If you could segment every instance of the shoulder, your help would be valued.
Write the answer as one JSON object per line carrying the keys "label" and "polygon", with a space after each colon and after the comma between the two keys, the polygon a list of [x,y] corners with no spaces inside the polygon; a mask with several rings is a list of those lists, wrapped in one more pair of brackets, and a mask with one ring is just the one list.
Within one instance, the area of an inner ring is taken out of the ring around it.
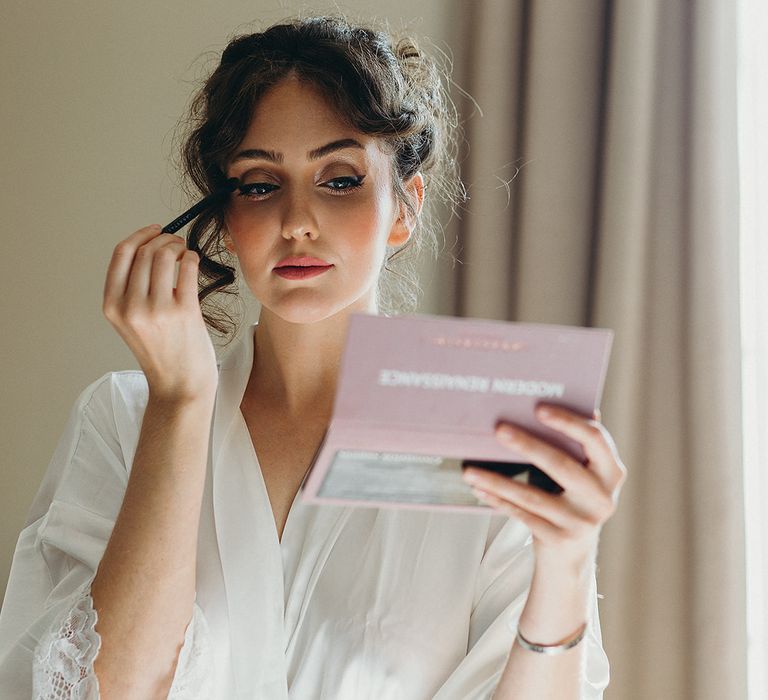
{"label": "shoulder", "polygon": [[107,448],[126,465],[126,472],[130,470],[140,434],[144,413],[148,402],[149,392],[148,384],[144,374],[141,370],[108,371],[84,388],[76,400],[72,420],[79,423],[76,439],[76,444],[81,450],[90,452],[95,442],[97,449]]}
{"label": "shoulder", "polygon": [[146,378],[143,372],[139,370],[108,371],[84,388],[76,400],[76,409],[93,422],[102,422],[106,416],[118,421],[139,417],[143,414],[146,407],[149,392]]}
{"label": "shoulder", "polygon": [[119,507],[137,443],[144,410],[148,396],[148,387],[143,372],[132,370],[105,373],[82,389],[71,408],[68,418],[29,511],[25,527],[44,515],[51,506],[51,502],[77,504],[94,513],[111,513],[115,504]]}

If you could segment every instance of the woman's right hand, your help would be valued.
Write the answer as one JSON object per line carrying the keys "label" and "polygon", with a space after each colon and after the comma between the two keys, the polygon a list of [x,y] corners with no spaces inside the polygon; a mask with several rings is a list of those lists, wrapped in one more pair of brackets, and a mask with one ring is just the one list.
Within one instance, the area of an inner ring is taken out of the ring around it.
{"label": "woman's right hand", "polygon": [[[184,240],[174,234],[162,233],[160,225],[152,225],[138,230],[116,245],[108,268],[104,291],[103,313],[135,355],[147,379],[151,397],[167,401],[184,401],[215,395],[218,379],[216,354],[204,321],[197,295],[198,254],[186,248]],[[173,281],[177,260],[179,264],[177,285],[174,290]]]}

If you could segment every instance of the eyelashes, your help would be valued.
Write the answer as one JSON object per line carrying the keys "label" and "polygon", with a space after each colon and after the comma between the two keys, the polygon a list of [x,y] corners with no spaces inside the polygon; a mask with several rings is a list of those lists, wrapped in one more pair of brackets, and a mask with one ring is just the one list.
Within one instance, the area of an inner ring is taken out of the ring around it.
{"label": "eyelashes", "polygon": [[[273,192],[280,187],[272,183],[264,182],[257,182],[255,183],[249,183],[241,186],[238,196],[249,200],[261,200],[265,199]],[[365,175],[360,176],[347,176],[330,179],[324,184],[337,183],[343,185],[340,187],[330,186],[326,187],[332,194],[332,196],[345,196],[362,187]]]}

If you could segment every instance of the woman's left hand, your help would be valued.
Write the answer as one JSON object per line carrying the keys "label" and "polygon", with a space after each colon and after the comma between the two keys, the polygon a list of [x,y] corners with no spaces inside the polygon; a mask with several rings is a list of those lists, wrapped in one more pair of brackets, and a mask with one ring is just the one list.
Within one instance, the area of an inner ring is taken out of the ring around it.
{"label": "woman's left hand", "polygon": [[536,416],[544,424],[581,444],[587,458],[583,464],[562,450],[518,427],[507,423],[500,423],[495,431],[498,439],[544,472],[565,490],[556,495],[491,471],[478,468],[466,468],[463,478],[473,485],[475,494],[500,512],[519,518],[532,532],[536,557],[551,555],[562,564],[581,561],[595,555],[600,532],[603,525],[615,512],[621,488],[625,480],[627,471],[618,454],[612,437],[598,419],[590,420],[563,407],[541,404],[536,408]]}

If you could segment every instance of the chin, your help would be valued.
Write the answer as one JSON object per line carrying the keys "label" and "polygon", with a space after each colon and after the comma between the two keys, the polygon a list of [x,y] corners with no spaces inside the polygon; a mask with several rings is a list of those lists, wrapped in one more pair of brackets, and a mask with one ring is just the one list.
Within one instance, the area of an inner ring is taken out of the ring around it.
{"label": "chin", "polygon": [[294,298],[285,298],[278,300],[266,300],[261,303],[262,309],[268,309],[271,314],[278,317],[287,322],[298,324],[310,324],[320,322],[330,318],[355,312],[362,312],[369,313],[372,306],[365,295],[349,300],[339,299],[328,299],[316,294],[288,295]]}
{"label": "chin", "polygon": [[345,308],[344,304],[338,302],[334,303],[317,297],[312,298],[302,295],[304,299],[296,298],[289,300],[284,299],[275,303],[268,301],[262,302],[262,308],[268,309],[271,314],[289,323],[300,324],[313,324],[327,319],[334,316]]}

